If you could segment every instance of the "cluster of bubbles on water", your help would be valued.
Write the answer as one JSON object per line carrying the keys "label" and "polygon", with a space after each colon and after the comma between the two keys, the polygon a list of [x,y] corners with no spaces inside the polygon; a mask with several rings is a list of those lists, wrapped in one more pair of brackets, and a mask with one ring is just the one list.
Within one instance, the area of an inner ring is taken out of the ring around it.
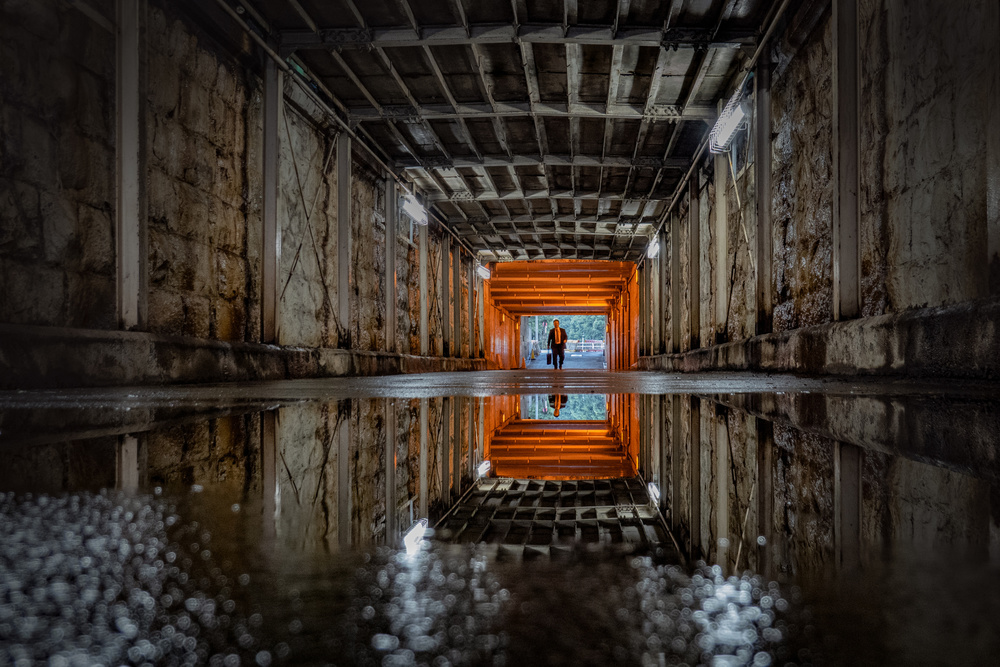
{"label": "cluster of bubbles on water", "polygon": [[495,664],[495,658],[502,655],[505,639],[498,629],[502,612],[510,596],[490,570],[485,556],[477,554],[474,547],[432,548],[426,543],[415,555],[382,547],[369,555],[369,562],[358,570],[356,578],[357,593],[349,620],[354,638],[353,659],[356,664],[389,667],[424,664],[437,666]]}
{"label": "cluster of bubbles on water", "polygon": [[[499,567],[474,546],[456,547],[437,544],[426,547],[415,557],[388,549],[377,550],[357,573],[357,594],[351,616],[353,661],[366,666],[510,664],[512,642],[532,641],[531,657],[544,660],[545,637],[581,620],[583,614],[593,633],[582,640],[608,644],[603,654],[609,661],[641,665],[702,664],[720,667],[747,665],[762,667],[799,661],[788,638],[798,633],[803,611],[796,601],[797,589],[785,594],[777,584],[752,574],[725,577],[721,568],[700,563],[693,571],[673,564],[661,564],[646,556],[610,556],[597,566],[583,561],[555,567],[567,577],[552,576],[553,569],[541,570],[542,586],[568,586],[567,605],[553,610],[532,606],[521,626],[509,624],[509,614],[525,602],[519,596],[530,595],[531,588],[505,581],[506,576],[531,576],[536,563],[523,563],[514,568]],[[599,653],[581,645],[578,655],[559,655],[566,664],[592,662]],[[520,636],[524,622],[543,628],[528,639]],[[572,582],[588,576],[598,579],[574,591]],[[592,612],[610,607],[606,616]]]}
{"label": "cluster of bubbles on water", "polygon": [[15,666],[46,662],[53,667],[84,665],[184,665],[209,664],[218,667],[272,664],[272,652],[260,646],[255,634],[263,619],[256,613],[245,619],[236,613],[235,589],[249,585],[247,574],[232,580],[215,567],[209,544],[212,536],[195,522],[182,523],[173,506],[158,497],[103,492],[58,496],[0,493],[0,655]]}
{"label": "cluster of bubbles on water", "polygon": [[[654,564],[649,557],[635,557],[630,564],[638,580],[626,597],[632,603],[624,615],[630,620],[632,646],[644,665],[673,664],[679,662],[726,667],[745,665],[764,667],[774,664],[777,656],[783,665],[791,657],[787,641],[790,635],[798,632],[797,615],[803,612],[784,595],[776,582],[767,582],[759,576],[750,574],[725,577],[719,565],[708,566],[701,562],[692,575],[675,565]],[[790,597],[795,598],[799,593],[794,589]]]}

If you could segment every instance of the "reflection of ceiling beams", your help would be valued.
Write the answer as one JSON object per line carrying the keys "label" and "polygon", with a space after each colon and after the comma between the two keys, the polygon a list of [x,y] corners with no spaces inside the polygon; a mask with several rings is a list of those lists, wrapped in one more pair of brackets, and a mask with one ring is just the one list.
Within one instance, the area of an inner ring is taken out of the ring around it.
{"label": "reflection of ceiling beams", "polygon": [[348,28],[326,29],[316,32],[305,30],[287,30],[280,33],[281,48],[286,51],[326,48],[356,49],[467,45],[478,44],[517,44],[532,43],[598,45],[619,44],[650,47],[667,46],[682,48],[738,48],[755,44],[755,35],[753,30],[716,31],[698,28],[669,28],[665,30],[649,27],[619,26],[617,33],[614,26],[601,26],[531,23],[515,26],[504,24],[483,24],[464,26],[425,26],[418,30],[402,27],[378,28]]}

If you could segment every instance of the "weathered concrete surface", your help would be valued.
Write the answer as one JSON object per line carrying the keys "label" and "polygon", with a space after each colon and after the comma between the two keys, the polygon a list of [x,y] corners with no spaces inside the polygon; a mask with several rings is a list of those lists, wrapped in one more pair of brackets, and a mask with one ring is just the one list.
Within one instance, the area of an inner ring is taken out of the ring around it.
{"label": "weathered concrete surface", "polygon": [[169,384],[225,381],[234,382],[296,378],[485,369],[486,360],[429,357],[366,351],[265,345],[254,343],[215,341],[197,338],[140,333],[6,325],[0,325],[0,387],[15,389],[47,387],[117,386],[135,384]]}
{"label": "weathered concrete surface", "polygon": [[802,328],[752,338],[679,355],[663,355],[641,358],[635,366],[641,370],[697,371],[718,370],[750,370],[807,374],[890,375],[1000,379],[1000,299],[984,299],[949,306],[911,310],[901,313]]}
{"label": "weathered concrete surface", "polygon": [[772,185],[771,200],[774,294],[773,331],[777,332],[833,321],[832,239],[833,166],[832,159],[832,31],[829,14],[792,59],[786,71],[772,86]]}
{"label": "weathered concrete surface", "polygon": [[[115,328],[114,194],[115,158],[115,38],[93,22],[81,20],[76,8],[56,2],[8,2],[3,5],[0,23],[0,60],[3,72],[0,85],[0,322],[96,328]],[[100,11],[113,13],[114,2],[99,2]]]}
{"label": "weathered concrete surface", "polygon": [[[237,61],[213,44],[210,38],[185,24],[171,5],[151,5],[148,14],[149,57],[147,115],[149,332],[224,340],[252,340],[259,327],[259,311],[252,306],[259,299],[259,280],[255,280],[259,243],[253,243],[260,229],[261,80],[242,69]],[[115,112],[113,102],[107,112]]]}

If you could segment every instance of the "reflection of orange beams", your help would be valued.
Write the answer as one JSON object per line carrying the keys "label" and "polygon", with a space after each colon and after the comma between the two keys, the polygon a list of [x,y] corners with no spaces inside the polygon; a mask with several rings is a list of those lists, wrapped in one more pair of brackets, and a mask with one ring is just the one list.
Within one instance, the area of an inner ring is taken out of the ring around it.
{"label": "reflection of orange beams", "polygon": [[551,284],[536,282],[532,284],[516,284],[518,285],[504,284],[491,288],[491,293],[526,292],[549,291],[576,292],[604,292],[617,294],[621,291],[618,286],[610,285],[605,285],[598,283],[584,283],[568,285]]}

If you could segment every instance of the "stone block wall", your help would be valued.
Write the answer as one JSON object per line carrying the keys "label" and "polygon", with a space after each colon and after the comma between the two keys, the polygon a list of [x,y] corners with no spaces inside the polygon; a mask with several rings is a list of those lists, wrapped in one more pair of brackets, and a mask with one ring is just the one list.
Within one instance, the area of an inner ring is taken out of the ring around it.
{"label": "stone block wall", "polygon": [[[0,322],[109,329],[116,327],[114,237],[115,201],[115,39],[113,35],[65,3],[53,2],[4,2],[0,37],[0,197]],[[105,16],[113,15],[114,3],[107,0],[93,4]]]}
{"label": "stone block wall", "polygon": [[150,4],[148,14],[148,93],[146,118],[148,173],[148,331],[221,340],[253,340],[260,327],[258,271],[261,221],[260,201],[262,162],[261,82],[255,74],[247,71],[210,38],[185,22],[171,5]]}
{"label": "stone block wall", "polygon": [[321,111],[291,83],[285,83],[285,94],[290,103],[286,105],[279,127],[280,146],[278,219],[281,223],[281,251],[278,274],[278,339],[281,344],[308,347],[339,347],[342,324],[337,319],[338,287],[337,259],[339,246],[337,214],[338,199],[337,134],[325,122]]}

